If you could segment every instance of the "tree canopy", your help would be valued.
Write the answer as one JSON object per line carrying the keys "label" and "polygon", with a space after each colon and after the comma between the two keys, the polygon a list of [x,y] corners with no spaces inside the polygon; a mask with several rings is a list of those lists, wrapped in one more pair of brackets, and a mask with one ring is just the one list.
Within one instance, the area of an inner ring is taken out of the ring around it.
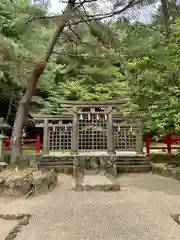
{"label": "tree canopy", "polygon": [[[86,9],[82,6],[73,14],[73,21],[69,20],[58,40],[49,59],[45,69],[38,82],[36,91],[32,99],[29,112],[42,112],[55,114],[61,111],[61,103],[62,99],[73,100],[88,100],[119,99],[130,98],[130,103],[124,107],[123,111],[140,117],[144,123],[145,130],[156,134],[165,133],[177,133],[180,129],[180,116],[179,109],[180,87],[180,27],[179,6],[172,0],[168,7],[169,16],[168,21],[170,31],[167,36],[167,30],[164,24],[163,3],[159,7],[154,15],[151,23],[135,22],[124,16],[119,15],[115,18],[109,18],[102,22],[103,15],[99,14],[88,22],[86,15],[89,8],[93,12],[93,5]],[[34,66],[46,55],[47,44],[63,15],[49,16],[46,7],[35,5],[30,5],[28,0],[17,0],[13,3],[9,0],[2,0],[0,4],[0,89],[2,102],[9,102],[13,93],[13,104],[17,106],[26,88],[29,74]],[[114,6],[114,12],[119,11],[122,1],[118,1]],[[142,6],[142,1],[135,1],[133,7]],[[156,1],[147,1],[145,5],[151,4]],[[76,24],[71,23],[76,20]]]}

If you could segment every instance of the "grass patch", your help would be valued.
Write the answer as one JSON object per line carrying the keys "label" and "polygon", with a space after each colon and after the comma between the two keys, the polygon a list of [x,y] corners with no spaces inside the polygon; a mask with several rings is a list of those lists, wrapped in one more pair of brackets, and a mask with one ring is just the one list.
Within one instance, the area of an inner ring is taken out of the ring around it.
{"label": "grass patch", "polygon": [[[41,152],[38,153],[34,150],[23,150],[22,152],[24,156],[29,155],[40,155],[43,153]],[[11,151],[10,150],[6,150],[5,152],[4,150],[4,155],[10,155],[11,153]]]}
{"label": "grass patch", "polygon": [[[168,151],[165,149],[150,149],[150,154],[157,154],[168,155]],[[167,145],[163,143],[155,142],[151,142],[150,145],[150,147],[167,147]],[[178,154],[178,153],[180,149],[175,149],[171,149],[171,153],[175,155]],[[178,147],[180,148],[180,144],[175,144],[173,145],[172,143],[171,147]],[[145,145],[143,151],[146,152],[146,148]]]}
{"label": "grass patch", "polygon": [[51,152],[50,155],[53,156],[71,156],[72,155],[70,151],[64,152],[66,151],[62,152]]}
{"label": "grass patch", "polygon": [[[42,152],[38,153],[34,150],[23,150],[23,151],[22,153],[25,161],[23,162],[27,162],[26,161],[29,156],[31,157],[35,156],[39,156],[42,155]],[[6,151],[8,150],[4,151],[4,161],[9,164],[10,162],[11,155],[11,151],[10,150]]]}

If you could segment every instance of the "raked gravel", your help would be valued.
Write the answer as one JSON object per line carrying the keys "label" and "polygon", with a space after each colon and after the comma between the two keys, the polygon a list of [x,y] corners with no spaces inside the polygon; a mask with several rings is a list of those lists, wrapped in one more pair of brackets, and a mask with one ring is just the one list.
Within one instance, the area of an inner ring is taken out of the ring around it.
{"label": "raked gravel", "polygon": [[4,199],[0,200],[0,213],[30,213],[32,216],[28,225],[23,228],[16,238],[18,240],[180,240],[180,226],[172,218],[169,214],[180,213],[180,182],[175,180],[149,174],[132,174],[120,176],[121,191],[115,192],[76,192],[72,190],[72,178],[64,175],[59,175],[59,185],[54,191],[43,196],[38,196],[28,200],[24,199],[6,202]]}

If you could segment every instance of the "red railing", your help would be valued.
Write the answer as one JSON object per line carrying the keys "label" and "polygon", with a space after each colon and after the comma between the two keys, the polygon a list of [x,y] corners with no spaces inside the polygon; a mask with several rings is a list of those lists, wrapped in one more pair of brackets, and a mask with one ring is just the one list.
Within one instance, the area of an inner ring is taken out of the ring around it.
{"label": "red railing", "polygon": [[[37,136],[36,139],[32,139],[28,138],[24,139],[26,138],[23,139],[23,144],[30,143],[35,143],[37,144],[33,147],[28,147],[28,146],[26,147],[22,145],[22,149],[25,150],[35,150],[38,154],[40,151],[40,136]],[[6,139],[4,141],[4,146],[5,144],[4,150],[11,150],[11,138]],[[7,146],[8,144],[8,148]]]}
{"label": "red railing", "polygon": [[148,156],[150,154],[150,150],[154,149],[167,150],[168,154],[172,155],[171,154],[171,150],[174,149],[180,149],[180,146],[173,146],[171,145],[176,145],[180,144],[180,136],[168,136],[162,137],[159,141],[159,143],[167,144],[164,146],[151,146],[151,142],[152,138],[151,138],[147,136],[146,135],[145,141],[146,139],[146,152]]}

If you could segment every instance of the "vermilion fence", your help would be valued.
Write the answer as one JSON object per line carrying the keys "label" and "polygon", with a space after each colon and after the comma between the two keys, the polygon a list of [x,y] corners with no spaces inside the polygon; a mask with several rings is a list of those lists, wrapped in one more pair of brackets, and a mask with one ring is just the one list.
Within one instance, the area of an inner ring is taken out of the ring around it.
{"label": "vermilion fence", "polygon": [[147,136],[146,137],[146,152],[148,156],[150,154],[150,150],[155,149],[163,150],[167,150],[168,154],[170,154],[171,156],[172,149],[180,149],[180,136],[166,136],[161,138],[158,142],[162,144],[162,143],[166,145],[164,146],[154,146],[150,144],[155,142],[151,140],[153,139]]}
{"label": "vermilion fence", "polygon": [[[23,143],[22,147],[23,150],[35,150],[37,153],[40,152],[40,136],[38,136],[34,139],[26,138],[23,139]],[[11,138],[7,138],[9,139],[5,139],[4,142],[4,150],[11,150]],[[30,143],[35,143],[35,146],[23,146],[25,144],[32,144]]]}

